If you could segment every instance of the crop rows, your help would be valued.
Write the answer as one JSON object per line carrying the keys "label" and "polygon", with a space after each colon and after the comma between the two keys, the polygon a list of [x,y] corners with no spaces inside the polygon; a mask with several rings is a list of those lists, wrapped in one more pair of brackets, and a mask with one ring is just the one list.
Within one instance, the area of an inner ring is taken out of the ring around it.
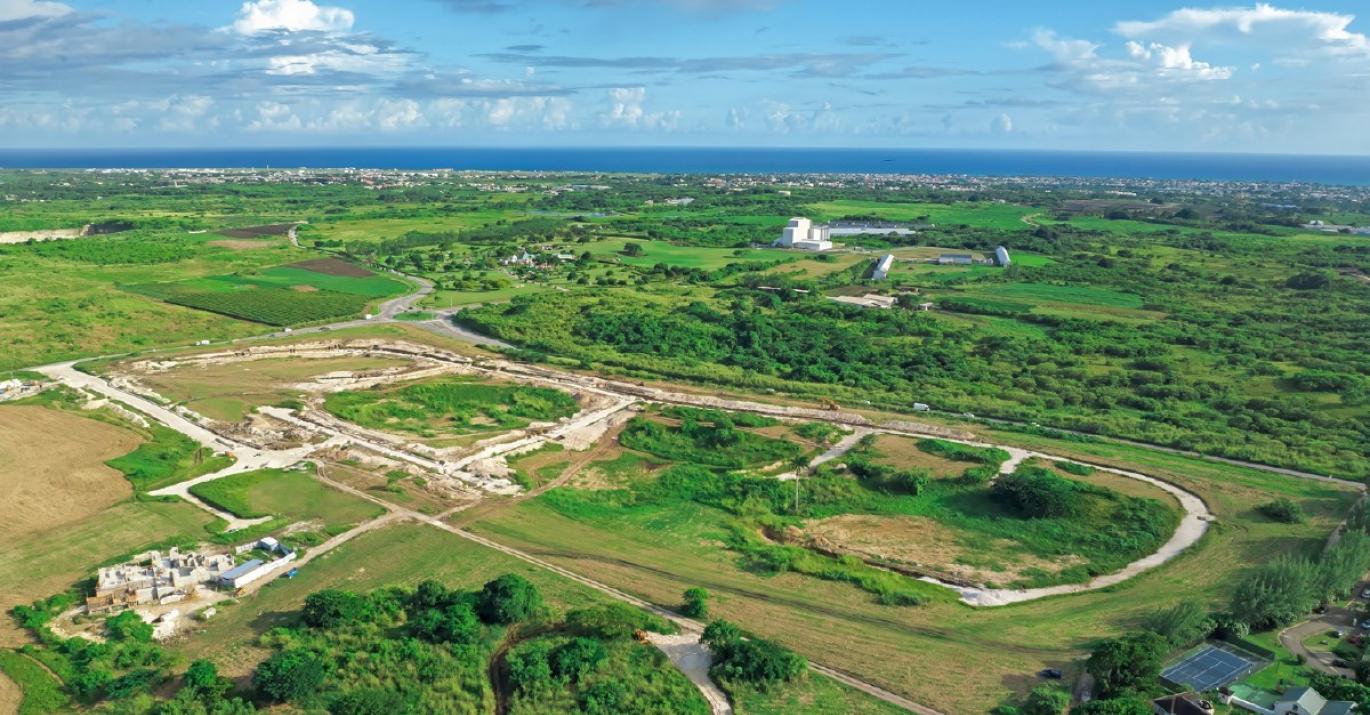
{"label": "crop rows", "polygon": [[210,291],[176,283],[159,283],[130,286],[128,290],[171,303],[274,326],[284,326],[352,316],[362,311],[367,303],[367,297],[323,290],[306,292],[260,286],[230,291]]}

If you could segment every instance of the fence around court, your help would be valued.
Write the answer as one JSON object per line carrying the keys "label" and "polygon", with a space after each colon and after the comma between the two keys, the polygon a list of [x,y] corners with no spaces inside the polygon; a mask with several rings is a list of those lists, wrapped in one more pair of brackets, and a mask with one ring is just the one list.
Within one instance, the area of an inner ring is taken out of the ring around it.
{"label": "fence around court", "polygon": [[1254,644],[1238,644],[1226,641],[1213,640],[1201,644],[1190,649],[1164,666],[1161,675],[1162,683],[1169,688],[1180,690],[1193,689],[1202,692],[1229,685],[1249,676],[1268,665],[1273,659],[1273,654],[1266,656],[1256,650],[1265,651]]}

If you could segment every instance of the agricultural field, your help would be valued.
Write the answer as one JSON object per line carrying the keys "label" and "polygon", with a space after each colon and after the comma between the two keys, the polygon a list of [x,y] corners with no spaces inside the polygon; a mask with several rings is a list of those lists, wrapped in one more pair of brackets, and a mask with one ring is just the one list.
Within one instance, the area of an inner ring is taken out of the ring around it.
{"label": "agricultural field", "polygon": [[131,495],[133,490],[117,471],[105,465],[105,460],[125,454],[139,444],[139,437],[131,431],[73,413],[37,406],[0,406],[0,484],[4,485],[4,498],[0,500],[0,544],[83,521]]}
{"label": "agricultural field", "polygon": [[397,280],[380,276],[345,262],[328,259],[233,274],[166,283],[151,283],[126,286],[127,290],[166,302],[269,325],[286,326],[356,316],[376,299],[405,293],[406,285]]}
{"label": "agricultural field", "polygon": [[829,221],[852,217],[872,217],[884,220],[920,224],[952,225],[1005,230],[1016,230],[1028,225],[1023,218],[1039,212],[1033,208],[989,202],[960,202],[952,204],[922,203],[894,203],[854,200],[838,200],[811,204],[809,208],[814,219]]}

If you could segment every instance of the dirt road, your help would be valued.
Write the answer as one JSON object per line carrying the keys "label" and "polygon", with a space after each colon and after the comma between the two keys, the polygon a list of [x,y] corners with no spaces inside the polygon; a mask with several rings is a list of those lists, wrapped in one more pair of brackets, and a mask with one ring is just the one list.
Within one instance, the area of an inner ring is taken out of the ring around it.
{"label": "dirt road", "polygon": [[700,635],[695,633],[684,633],[673,635],[654,634],[649,634],[649,641],[666,655],[676,667],[690,679],[702,693],[708,703],[714,715],[731,715],[733,709],[726,695],[710,678],[709,671],[712,661],[711,653],[700,641]]}
{"label": "dirt road", "polygon": [[[453,526],[439,518],[394,505],[357,488],[333,480],[319,472],[316,477],[331,487],[389,509],[395,514],[444,531],[546,570],[617,600],[653,613],[674,623],[685,633],[697,636],[702,633],[704,624],[521,551]],[[815,663],[810,663],[810,669],[840,681],[871,696],[920,715],[942,715],[939,712],[843,672]]]}

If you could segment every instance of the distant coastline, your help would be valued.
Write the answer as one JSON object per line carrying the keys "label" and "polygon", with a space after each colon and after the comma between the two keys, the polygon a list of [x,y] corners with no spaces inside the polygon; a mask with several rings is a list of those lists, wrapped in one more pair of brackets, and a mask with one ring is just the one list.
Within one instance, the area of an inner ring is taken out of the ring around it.
{"label": "distant coastline", "polygon": [[937,149],[893,149],[625,148],[601,148],[321,147],[313,148],[180,149],[0,149],[0,168],[98,169],[217,168],[310,168],[427,169],[715,174],[826,173],[944,174],[1220,181],[1289,182],[1370,186],[1370,156],[1307,156],[1252,154],[1204,154]]}

